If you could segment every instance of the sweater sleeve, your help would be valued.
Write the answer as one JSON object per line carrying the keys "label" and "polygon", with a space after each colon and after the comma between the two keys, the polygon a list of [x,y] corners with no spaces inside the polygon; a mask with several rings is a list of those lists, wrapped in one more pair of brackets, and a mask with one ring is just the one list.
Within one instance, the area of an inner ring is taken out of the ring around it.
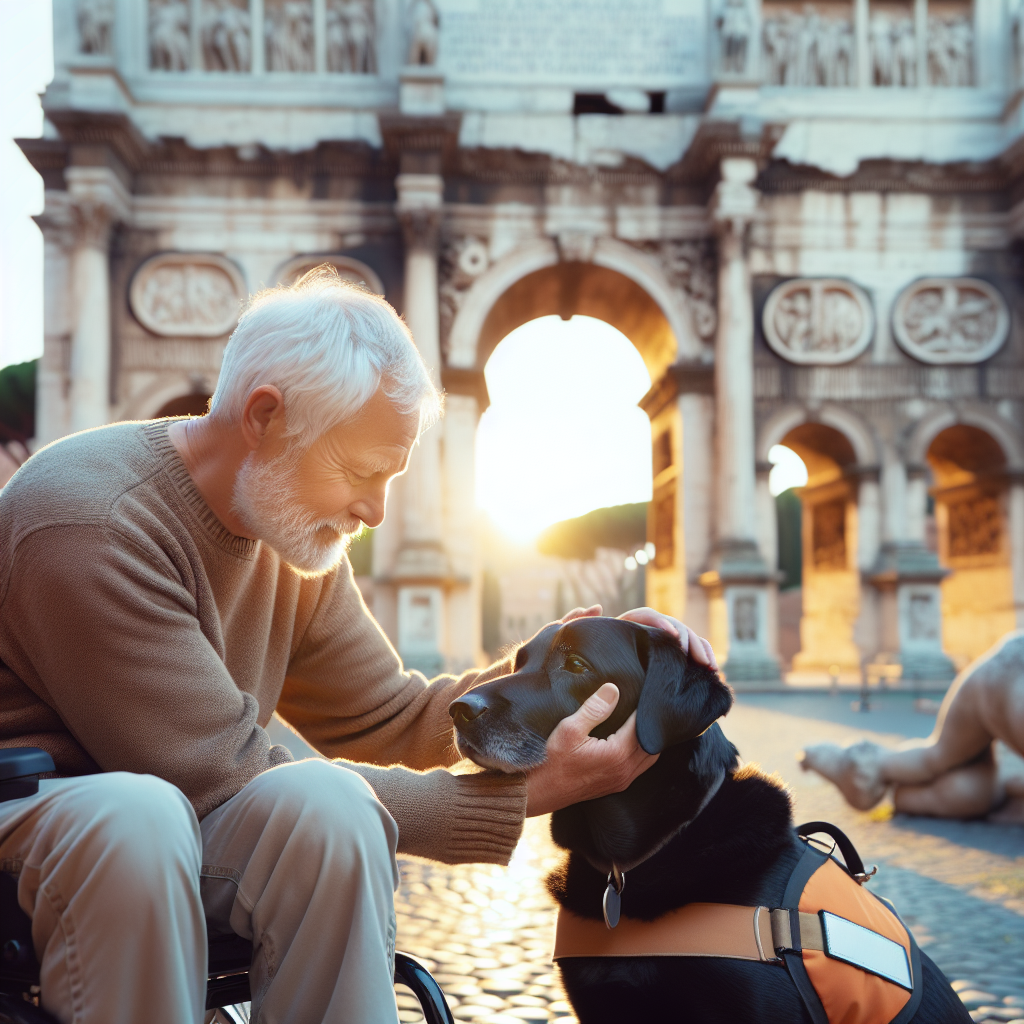
{"label": "sweater sleeve", "polygon": [[266,732],[257,725],[258,702],[235,684],[211,638],[204,634],[197,615],[196,599],[183,583],[179,572],[155,544],[145,548],[105,524],[41,528],[20,541],[1,606],[0,657],[39,698],[56,711],[74,739],[102,771],[149,772],[181,788],[201,819],[266,769],[293,759],[284,747],[272,746]]}
{"label": "sweater sleeve", "polygon": [[457,676],[443,675],[428,682],[421,673],[405,671],[397,654],[366,608],[347,564],[326,580],[318,602],[291,661],[277,711],[314,747],[330,757],[346,759],[348,766],[365,777],[400,826],[399,851],[449,863],[472,862],[507,863],[522,831],[526,805],[525,776],[490,772],[457,775],[443,769],[459,760],[447,706],[470,687],[511,671],[507,660]]}

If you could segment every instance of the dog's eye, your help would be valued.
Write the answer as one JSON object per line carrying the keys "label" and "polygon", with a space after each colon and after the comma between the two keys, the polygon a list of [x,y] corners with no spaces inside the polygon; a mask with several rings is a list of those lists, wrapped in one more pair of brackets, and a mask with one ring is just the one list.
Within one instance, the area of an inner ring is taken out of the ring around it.
{"label": "dog's eye", "polygon": [[589,664],[583,659],[575,654],[569,654],[566,658],[563,667],[568,671],[578,674],[584,673],[590,670]]}

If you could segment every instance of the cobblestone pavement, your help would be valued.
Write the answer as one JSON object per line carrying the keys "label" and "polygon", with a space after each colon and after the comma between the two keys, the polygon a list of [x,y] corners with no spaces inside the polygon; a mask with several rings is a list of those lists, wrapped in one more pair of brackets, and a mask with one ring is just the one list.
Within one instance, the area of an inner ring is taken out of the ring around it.
{"label": "cobblestone pavement", "polygon": [[[782,775],[793,791],[797,820],[831,819],[851,836],[866,861],[881,865],[871,887],[894,902],[922,946],[949,977],[976,1021],[1024,1023],[1024,828],[983,823],[923,821],[894,816],[886,806],[866,814],[850,810],[830,785],[798,768],[793,757],[804,743],[826,740],[843,743],[865,736],[892,746],[910,735],[926,736],[934,719],[924,714],[915,718],[902,694],[885,699],[877,712],[850,716],[848,693],[832,699],[763,694],[740,699],[723,726],[744,757]],[[547,833],[548,819],[533,819],[508,869],[475,865],[451,868],[411,861],[402,862],[403,883],[398,898],[398,947],[422,959],[438,978],[458,1020],[490,1024],[574,1020],[549,959],[553,936],[554,910],[544,890],[543,877],[560,858]],[[422,1019],[411,994],[399,988],[400,1019],[410,1023]]]}

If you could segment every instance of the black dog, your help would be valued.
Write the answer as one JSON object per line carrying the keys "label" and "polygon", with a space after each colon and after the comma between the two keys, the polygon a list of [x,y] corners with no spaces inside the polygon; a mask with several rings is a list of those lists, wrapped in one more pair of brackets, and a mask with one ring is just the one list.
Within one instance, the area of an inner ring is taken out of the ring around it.
{"label": "black dog", "polygon": [[[778,907],[803,847],[794,834],[790,800],[780,783],[751,768],[738,769],[738,753],[716,723],[732,706],[732,693],[715,672],[688,659],[670,634],[617,619],[587,618],[545,628],[516,652],[513,673],[473,689],[450,706],[459,750],[485,768],[523,772],[543,762],[548,735],[606,681],[616,683],[621,695],[613,716],[592,733],[603,738],[618,729],[635,709],[638,741],[660,759],[623,793],[573,805],[552,815],[552,836],[570,854],[562,867],[548,878],[549,890],[557,902],[580,917],[601,920],[606,877],[613,863],[628,874],[621,912],[632,919],[653,920],[685,904],[696,902]],[[713,1024],[810,1024],[811,1018],[786,969],[772,964],[720,958],[650,957],[578,958],[559,961],[566,991],[581,1024],[620,1024],[659,1020]],[[923,999],[912,1021],[930,1024],[970,1021],[970,1016],[936,965],[922,952]]]}

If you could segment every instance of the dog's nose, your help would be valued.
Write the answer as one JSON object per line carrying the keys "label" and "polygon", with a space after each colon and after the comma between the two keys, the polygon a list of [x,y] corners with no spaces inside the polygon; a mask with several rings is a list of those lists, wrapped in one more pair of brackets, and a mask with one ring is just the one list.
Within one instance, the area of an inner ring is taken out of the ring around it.
{"label": "dog's nose", "polygon": [[487,709],[486,699],[482,696],[470,693],[452,703],[449,708],[450,715],[456,725],[461,725],[479,718]]}

